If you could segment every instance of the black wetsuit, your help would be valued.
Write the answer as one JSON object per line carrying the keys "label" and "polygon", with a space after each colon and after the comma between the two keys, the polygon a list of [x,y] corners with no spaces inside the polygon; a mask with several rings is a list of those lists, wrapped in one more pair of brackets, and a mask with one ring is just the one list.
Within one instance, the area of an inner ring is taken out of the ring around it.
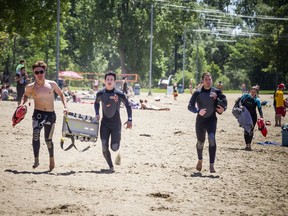
{"label": "black wetsuit", "polygon": [[47,146],[49,152],[49,156],[52,157],[54,156],[54,145],[52,139],[56,120],[56,116],[55,112],[49,112],[37,110],[35,109],[32,117],[33,121],[33,138],[32,142],[33,144],[34,158],[39,157],[40,141],[40,133],[42,128],[44,127],[44,132],[45,142]]}
{"label": "black wetsuit", "polygon": [[[199,113],[200,109],[206,108],[206,112],[204,116],[198,114],[196,118],[196,130],[197,142],[196,146],[199,161],[203,159],[203,148],[205,140],[206,132],[208,133],[209,149],[209,153],[210,163],[214,163],[216,155],[216,141],[215,137],[217,125],[216,109],[217,105],[217,99],[221,100],[225,107],[223,107],[225,111],[227,104],[226,96],[222,94],[221,90],[213,87],[207,90],[203,87],[198,90],[194,92],[189,102],[188,110],[194,113]],[[210,97],[210,92],[214,92],[218,98]]]}
{"label": "black wetsuit", "polygon": [[111,135],[111,141],[110,146],[113,151],[117,151],[120,148],[121,132],[120,105],[121,101],[125,105],[127,112],[128,117],[128,121],[132,121],[132,110],[128,100],[124,94],[120,91],[115,89],[111,90],[104,89],[97,92],[95,101],[94,106],[96,115],[99,115],[100,101],[101,101],[103,117],[102,117],[100,129],[100,136],[102,144],[102,151],[105,158],[110,168],[114,166],[111,159],[111,155],[109,149],[109,139]]}
{"label": "black wetsuit", "polygon": [[251,144],[253,137],[254,133],[253,133],[257,120],[257,116],[256,109],[257,107],[261,118],[263,118],[263,114],[260,100],[258,97],[254,98],[249,95],[251,94],[244,94],[241,98],[241,104],[246,107],[250,114],[253,122],[253,128],[252,128],[250,133],[245,130],[244,133],[245,144]]}

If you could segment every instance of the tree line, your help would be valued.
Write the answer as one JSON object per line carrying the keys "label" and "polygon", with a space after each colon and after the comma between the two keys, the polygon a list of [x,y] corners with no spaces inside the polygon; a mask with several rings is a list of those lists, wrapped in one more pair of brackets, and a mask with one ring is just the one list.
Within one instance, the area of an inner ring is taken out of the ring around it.
{"label": "tree line", "polygon": [[[189,85],[189,79],[193,79],[195,86],[198,82],[203,71],[211,71],[215,82],[221,81],[229,89],[237,89],[243,82],[248,86],[256,84],[260,85],[261,89],[274,89],[279,82],[286,82],[288,67],[288,17],[288,5],[285,0],[204,0],[200,1],[192,0],[176,0],[172,1],[144,0],[60,0],[61,13],[60,24],[60,56],[59,69],[86,72],[103,73],[108,70],[112,70],[118,73],[139,73],[141,86],[147,87],[149,83],[150,63],[151,27],[153,27],[152,66],[152,86],[157,88],[160,78],[173,74],[173,82],[182,83],[183,76],[185,88]],[[26,59],[28,72],[34,62],[40,59],[48,63],[49,71],[49,78],[54,79],[56,75],[56,48],[57,0],[20,0],[16,1],[0,0],[0,74],[4,77],[10,77],[10,82],[15,74],[15,69],[20,59]],[[153,12],[153,21],[151,24],[151,16]]]}

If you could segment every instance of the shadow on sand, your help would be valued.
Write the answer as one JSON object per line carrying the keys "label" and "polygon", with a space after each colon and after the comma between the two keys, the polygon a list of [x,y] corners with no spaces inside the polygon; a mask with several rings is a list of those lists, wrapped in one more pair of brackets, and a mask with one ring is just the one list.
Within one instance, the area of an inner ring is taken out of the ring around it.
{"label": "shadow on sand", "polygon": [[200,172],[195,172],[193,173],[189,176],[194,177],[208,178],[217,179],[221,177],[218,175],[208,174],[210,175],[204,175]]}
{"label": "shadow on sand", "polygon": [[104,174],[112,174],[116,172],[112,172],[108,169],[104,169],[93,171],[94,170],[88,171],[72,171],[56,173],[48,171],[41,171],[43,172],[35,171],[21,171],[9,169],[6,169],[5,172],[7,172],[15,174],[31,174],[38,175],[45,174],[50,175],[65,176],[74,175],[78,173],[87,173]]}

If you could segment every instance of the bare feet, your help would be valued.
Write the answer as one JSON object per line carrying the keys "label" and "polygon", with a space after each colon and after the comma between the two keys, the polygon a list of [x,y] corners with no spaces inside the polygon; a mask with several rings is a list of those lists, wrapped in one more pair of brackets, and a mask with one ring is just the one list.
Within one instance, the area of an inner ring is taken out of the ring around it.
{"label": "bare feet", "polygon": [[196,169],[199,171],[203,170],[202,169],[202,163],[203,161],[202,160],[198,160],[198,162],[196,166]]}
{"label": "bare feet", "polygon": [[210,163],[210,173],[216,173],[216,170],[214,168],[214,164],[212,163]]}
{"label": "bare feet", "polygon": [[115,161],[116,166],[117,165],[121,165],[121,157],[120,153],[116,156]]}
{"label": "bare feet", "polygon": [[251,144],[246,144],[245,150],[248,151],[252,151]]}
{"label": "bare feet", "polygon": [[34,163],[32,167],[35,169],[36,168],[39,166],[39,158],[35,158],[34,161]]}
{"label": "bare feet", "polygon": [[114,173],[115,172],[114,167],[110,167],[109,171],[112,173]]}
{"label": "bare feet", "polygon": [[54,169],[55,165],[54,157],[50,157],[49,166],[49,170],[50,172]]}

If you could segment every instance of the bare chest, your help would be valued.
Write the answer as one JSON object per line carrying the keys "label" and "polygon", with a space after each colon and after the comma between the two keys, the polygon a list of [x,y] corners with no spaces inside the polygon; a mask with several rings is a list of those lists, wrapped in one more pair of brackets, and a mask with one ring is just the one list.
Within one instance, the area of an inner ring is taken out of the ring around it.
{"label": "bare chest", "polygon": [[54,98],[54,90],[50,84],[46,84],[46,83],[43,85],[39,86],[36,84],[35,83],[32,95],[35,101],[36,100],[42,100],[40,101],[50,100]]}

